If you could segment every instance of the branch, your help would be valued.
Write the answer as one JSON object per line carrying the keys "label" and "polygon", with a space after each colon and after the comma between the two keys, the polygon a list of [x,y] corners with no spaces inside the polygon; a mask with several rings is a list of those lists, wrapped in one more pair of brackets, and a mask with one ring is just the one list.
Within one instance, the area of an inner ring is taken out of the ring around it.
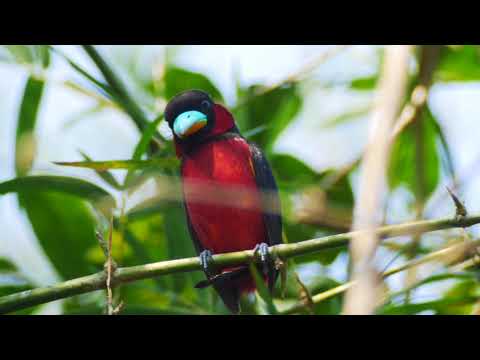
{"label": "branch", "polygon": [[[65,298],[102,289],[106,287],[106,273],[102,271],[92,275],[74,279],[48,287],[35,289],[0,297],[0,314],[6,313]],[[130,267],[118,268],[112,275],[111,283],[113,287],[117,285],[174,273],[197,271],[201,270],[201,265],[198,257],[165,261]],[[480,223],[480,213],[479,215],[456,219],[451,218],[421,221],[387,226],[376,229],[376,236],[380,238],[403,236],[460,227],[464,228]],[[358,231],[308,240],[297,243],[276,245],[269,248],[272,254],[283,259],[347,245],[351,238],[360,234],[365,231]],[[220,266],[239,265],[254,260],[253,250],[249,250],[217,255],[213,255],[213,264]]]}

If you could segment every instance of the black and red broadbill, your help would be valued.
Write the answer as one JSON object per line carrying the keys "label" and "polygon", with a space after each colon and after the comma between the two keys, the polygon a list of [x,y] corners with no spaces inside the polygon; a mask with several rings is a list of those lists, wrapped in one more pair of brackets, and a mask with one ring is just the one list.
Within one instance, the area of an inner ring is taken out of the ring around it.
{"label": "black and red broadbill", "polygon": [[173,132],[176,152],[181,161],[181,175],[183,186],[184,204],[189,231],[208,280],[199,283],[197,287],[213,286],[232,313],[240,312],[240,298],[242,294],[254,291],[256,287],[247,265],[222,268],[216,268],[212,262],[212,255],[230,252],[255,249],[261,260],[261,268],[270,291],[272,292],[278,273],[268,252],[268,247],[282,242],[282,221],[277,187],[270,167],[261,150],[241,136],[231,113],[222,105],[214,103],[209,95],[199,90],[191,90],[179,94],[170,101],[165,110],[165,118]]}

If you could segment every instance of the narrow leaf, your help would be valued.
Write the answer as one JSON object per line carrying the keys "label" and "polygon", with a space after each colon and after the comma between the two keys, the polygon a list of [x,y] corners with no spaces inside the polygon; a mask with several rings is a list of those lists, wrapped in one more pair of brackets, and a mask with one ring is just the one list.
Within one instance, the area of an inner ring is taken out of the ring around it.
{"label": "narrow leaf", "polygon": [[223,101],[223,98],[220,92],[214,84],[207,77],[202,74],[190,71],[169,65],[166,70],[165,75],[165,96],[168,100],[181,92],[192,89],[198,89],[207,92],[213,99]]}
{"label": "narrow leaf", "polygon": [[93,84],[102,90],[111,97],[113,98],[116,96],[110,86],[100,81],[90,74],[83,68],[58,49],[54,47],[51,47],[52,50],[59,55],[66,61],[70,64],[69,65],[81,75]]}
{"label": "narrow leaf", "polygon": [[26,174],[31,169],[35,155],[35,141],[33,133],[44,88],[44,81],[31,76],[27,80],[25,87],[22,100],[19,111],[16,135],[15,166],[17,175],[22,176]]}
{"label": "narrow leaf", "polygon": [[250,272],[256,284],[258,293],[265,302],[267,306],[267,310],[269,314],[273,315],[277,315],[278,311],[275,306],[271,295],[266,286],[263,277],[259,273],[254,263],[250,263],[249,266]]}
{"label": "narrow leaf", "polygon": [[435,117],[431,111],[431,109],[427,106],[425,109],[425,114],[430,120],[433,125],[433,128],[440,143],[442,151],[442,158],[445,170],[448,174],[453,182],[455,181],[456,177],[456,173],[454,164],[451,150],[446,138],[445,134],[437,119]]}
{"label": "narrow leaf", "polygon": [[[151,141],[154,137],[158,126],[160,122],[163,118],[163,114],[156,118],[153,122],[149,123],[146,129],[144,130],[140,141],[135,148],[132,158],[132,160],[136,161],[140,160],[143,154],[147,152],[148,146],[150,145]],[[124,186],[131,183],[134,172],[133,173],[134,169],[129,169],[126,177],[124,182]]]}
{"label": "narrow leaf", "polygon": [[28,190],[22,191],[19,196],[39,242],[44,252],[63,279],[69,279],[87,275],[98,270],[87,260],[87,253],[90,248],[98,246],[95,236],[95,219],[90,209],[81,199],[61,193],[49,192],[40,192],[35,187]]}
{"label": "narrow leaf", "polygon": [[300,110],[303,102],[296,85],[289,85],[258,95],[259,86],[252,86],[248,88],[245,97],[248,101],[242,103],[242,99],[240,99],[240,105],[233,110],[234,116],[241,130],[245,130],[254,129],[265,125],[265,130],[249,136],[251,140],[263,148],[268,154],[272,149],[273,145],[280,135],[288,126],[296,116]]}
{"label": "narrow leaf", "polygon": [[[417,184],[416,155],[417,146],[415,130],[416,130],[414,123],[408,125],[396,139],[392,149],[391,158],[388,173],[389,187],[394,189],[401,185],[403,185],[414,194],[416,191]],[[417,121],[420,121],[420,126],[422,126],[422,140],[419,144],[423,147],[424,159],[422,164],[425,187],[425,198],[431,195],[438,185],[440,173],[440,163],[436,140],[437,135],[435,128],[434,119],[428,116],[428,114],[425,110],[422,115]]]}
{"label": "narrow leaf", "polygon": [[93,169],[99,171],[105,171],[111,169],[141,169],[150,168],[154,167],[162,169],[173,169],[177,168],[178,164],[178,159],[171,157],[165,158],[154,158],[147,160],[123,160],[101,161],[94,161],[72,162],[53,162],[57,165],[75,167],[88,168]]}
{"label": "narrow leaf", "polygon": [[26,177],[17,178],[1,183],[0,184],[0,195],[15,192],[32,191],[36,192],[43,191],[48,191],[66,194],[78,197],[98,203],[108,203],[111,207],[115,202],[112,196],[106,191],[98,186],[83,180],[75,178],[59,176],[30,176]]}
{"label": "narrow leaf", "polygon": [[[122,187],[117,181],[113,175],[107,170],[96,170],[96,172],[105,182],[113,187],[119,191]],[[84,159],[89,162],[90,162],[94,161],[86,155],[86,154],[80,151],[81,154]]]}
{"label": "narrow leaf", "polygon": [[96,65],[103,75],[107,82],[113,90],[115,95],[115,99],[118,103],[130,116],[140,131],[143,131],[149,123],[142,110],[131,97],[126,88],[120,79],[115,73],[112,68],[100,54],[93,45],[82,45],[85,51]]}

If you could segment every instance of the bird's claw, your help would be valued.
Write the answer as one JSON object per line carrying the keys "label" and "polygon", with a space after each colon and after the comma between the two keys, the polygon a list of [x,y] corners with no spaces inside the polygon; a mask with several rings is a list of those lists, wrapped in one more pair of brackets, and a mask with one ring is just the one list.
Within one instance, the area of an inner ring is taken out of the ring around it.
{"label": "bird's claw", "polygon": [[268,244],[264,243],[260,243],[255,246],[254,251],[254,255],[258,254],[260,258],[260,262],[262,263],[262,268],[264,275],[268,276],[269,270],[268,266],[270,262],[270,257]]}
{"label": "bird's claw", "polygon": [[212,252],[209,250],[204,250],[199,254],[200,263],[204,272],[209,279],[213,276],[212,265],[213,259]]}

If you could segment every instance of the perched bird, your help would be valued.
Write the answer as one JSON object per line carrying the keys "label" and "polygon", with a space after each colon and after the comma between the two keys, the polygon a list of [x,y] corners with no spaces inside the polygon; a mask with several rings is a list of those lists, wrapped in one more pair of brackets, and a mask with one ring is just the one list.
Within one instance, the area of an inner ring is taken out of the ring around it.
{"label": "perched bird", "polygon": [[189,231],[207,279],[195,286],[199,288],[212,285],[230,311],[238,314],[240,310],[239,302],[242,294],[254,291],[256,287],[247,265],[222,268],[216,268],[212,262],[212,255],[236,251],[255,249],[260,258],[261,269],[271,292],[278,274],[267,248],[282,242],[282,221],[277,186],[270,167],[261,150],[241,136],[231,113],[222,105],[214,103],[207,93],[197,90],[190,90],[176,95],[168,104],[165,110],[165,117],[174,135],[174,143],[177,155],[181,161],[181,175],[183,187],[184,204]]}

